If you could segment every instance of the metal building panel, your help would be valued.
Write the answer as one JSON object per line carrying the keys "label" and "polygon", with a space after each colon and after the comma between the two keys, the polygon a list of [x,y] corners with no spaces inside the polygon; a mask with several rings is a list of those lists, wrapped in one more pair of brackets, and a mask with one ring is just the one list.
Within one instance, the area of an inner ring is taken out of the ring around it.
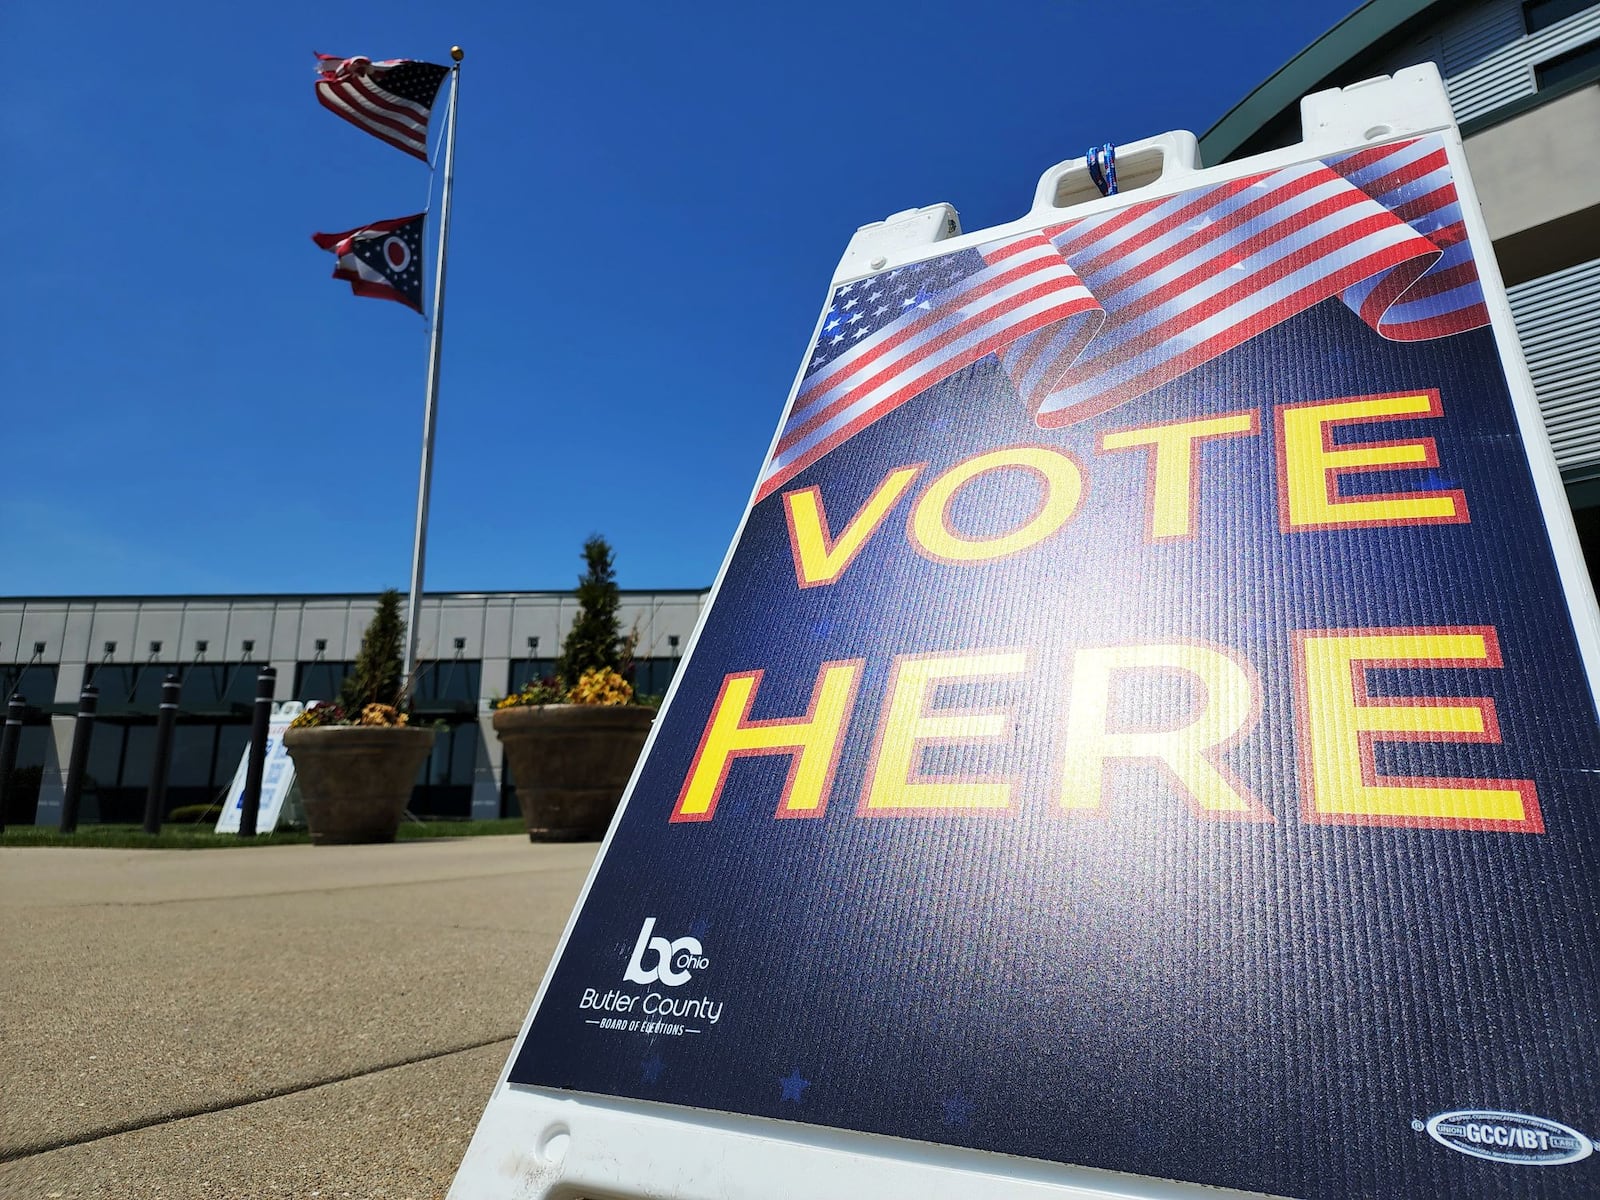
{"label": "metal building panel", "polygon": [[[90,627],[87,657],[90,661],[130,662],[142,659],[142,648],[135,645],[138,620],[138,608],[132,605],[97,605],[94,609]],[[114,647],[108,652],[107,645],[112,643]]]}
{"label": "metal building panel", "polygon": [[19,607],[8,607],[0,608],[0,661],[26,662],[32,654],[32,644],[22,642],[23,610]]}
{"label": "metal building panel", "polygon": [[480,598],[465,599],[447,599],[435,602],[431,606],[437,614],[435,658],[452,657],[458,653],[454,642],[459,638],[465,642],[459,653],[470,659],[483,658],[485,653],[486,602]]}
{"label": "metal building panel", "polygon": [[1537,92],[1534,66],[1600,37],[1600,5],[1549,28],[1507,44],[1458,74],[1446,70],[1447,89],[1457,121],[1465,122],[1486,114],[1512,101]]}
{"label": "metal building panel", "polygon": [[[548,597],[518,598],[514,603],[510,626],[511,630],[508,658],[513,660],[526,658],[553,659],[559,654],[563,630],[561,597],[552,595]],[[530,649],[527,642],[530,637],[538,639],[537,647]]]}
{"label": "metal building panel", "polygon": [[483,658],[507,658],[513,654],[511,636],[513,613],[513,603],[509,597],[488,597],[485,602],[482,642],[483,640]]}
{"label": "metal building panel", "polygon": [[1600,466],[1600,260],[1593,260],[1508,289],[1508,296],[1558,465],[1564,473]]}
{"label": "metal building panel", "polygon": [[[279,662],[293,659],[300,614],[298,602],[280,605],[269,602],[234,603],[230,606],[224,642],[227,657],[264,662],[268,661]],[[254,643],[253,648],[246,653],[243,643],[248,640]]]}
{"label": "metal building panel", "polygon": [[95,606],[94,601],[68,602],[62,610],[63,621],[58,643],[51,645],[45,653],[46,661],[85,661],[90,656],[90,639],[94,620]]}
{"label": "metal building panel", "polygon": [[1439,62],[1441,72],[1447,79],[1464,73],[1524,36],[1524,27],[1519,0],[1495,0],[1452,18],[1439,30],[1441,55]]}
{"label": "metal building panel", "polygon": [[[162,661],[170,661],[187,656],[188,647],[181,647],[180,639],[183,623],[183,611],[181,603],[141,604],[137,612],[136,629],[132,648],[133,656],[142,661],[154,654]],[[160,642],[160,650],[152,650],[151,643]]]}
{"label": "metal building panel", "polygon": [[197,642],[206,642],[205,656],[212,661],[224,661],[232,658],[238,647],[226,644],[230,609],[225,602],[211,603],[193,603],[185,605],[176,649],[181,651],[181,657],[192,660],[199,652]]}
{"label": "metal building panel", "polygon": [[338,660],[353,656],[364,620],[355,626],[354,640],[349,640],[348,629],[353,620],[350,601],[308,601],[303,607],[294,656],[301,661],[312,660],[319,653],[316,644],[319,639],[327,643],[320,653],[324,658]]}

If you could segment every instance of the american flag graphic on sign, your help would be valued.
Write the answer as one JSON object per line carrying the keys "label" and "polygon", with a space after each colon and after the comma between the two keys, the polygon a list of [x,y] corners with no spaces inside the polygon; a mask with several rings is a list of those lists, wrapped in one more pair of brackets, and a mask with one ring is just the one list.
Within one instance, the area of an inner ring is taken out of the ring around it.
{"label": "american flag graphic on sign", "polygon": [[319,77],[315,85],[318,102],[337,115],[386,142],[425,161],[427,156],[428,124],[432,105],[449,68],[429,63],[406,60],[389,60],[375,63],[364,57],[341,58],[317,53]]}
{"label": "american flag graphic on sign", "polygon": [[929,387],[988,354],[997,354],[1028,410],[1043,428],[1074,424],[1137,398],[1325,300],[1339,296],[1381,336],[1400,341],[1439,337],[1483,326],[1488,319],[1440,138],[1429,137],[1364,150],[1100,213],[1031,234],[1007,238],[842,285],[837,289],[757,495],[763,499],[830,450]]}
{"label": "american flag graphic on sign", "polygon": [[763,485],[763,496],[853,434],[928,387],[1032,330],[1048,328],[1075,354],[1089,341],[1103,314],[1089,290],[1044,236],[1033,234],[1002,240],[844,285],[837,289]]}

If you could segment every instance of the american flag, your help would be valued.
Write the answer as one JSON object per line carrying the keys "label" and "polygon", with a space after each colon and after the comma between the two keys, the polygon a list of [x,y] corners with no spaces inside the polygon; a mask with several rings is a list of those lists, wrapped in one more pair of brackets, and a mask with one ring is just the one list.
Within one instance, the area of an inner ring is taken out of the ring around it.
{"label": "american flag", "polygon": [[422,313],[422,242],[425,213],[383,221],[340,233],[311,235],[318,246],[339,256],[332,277],[349,281],[354,294],[393,300]]}
{"label": "american flag", "polygon": [[1362,150],[1329,160],[1329,167],[1444,251],[1439,261],[1409,288],[1395,290],[1399,278],[1369,280],[1346,291],[1343,299],[1383,336],[1396,341],[1424,340],[1488,325],[1488,312],[1441,139],[1425,138],[1388,146]]}
{"label": "american flag", "polygon": [[450,68],[411,60],[389,60],[375,63],[363,56],[343,59],[318,53],[317,100],[330,111],[388,143],[426,162],[429,114],[440,86]]}
{"label": "american flag", "polygon": [[1078,350],[1089,341],[1102,315],[1089,290],[1044,237],[1031,234],[998,241],[840,286],[835,293],[758,496],[762,498],[853,434],[929,387],[1021,335],[1049,326],[1070,330]]}
{"label": "american flag", "polygon": [[1440,138],[1430,137],[1364,150],[1136,204],[855,281],[837,289],[756,497],[765,498],[830,450],[925,389],[989,353],[996,353],[1032,416],[1043,428],[1074,424],[1135,399],[1326,299],[1339,296],[1383,337],[1401,341],[1444,336],[1488,324],[1488,316]]}

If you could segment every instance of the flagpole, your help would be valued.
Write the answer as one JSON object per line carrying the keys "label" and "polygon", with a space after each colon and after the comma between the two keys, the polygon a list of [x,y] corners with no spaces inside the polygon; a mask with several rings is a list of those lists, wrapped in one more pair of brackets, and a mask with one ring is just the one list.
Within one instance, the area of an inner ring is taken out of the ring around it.
{"label": "flagpole", "polygon": [[418,624],[423,588],[425,549],[442,344],[447,247],[452,187],[459,66],[464,54],[458,45],[451,48],[451,83],[445,137],[444,175],[439,214],[439,229],[427,380],[427,391],[410,586],[407,605],[407,639],[403,679],[408,690],[414,686],[413,676],[417,665]]}

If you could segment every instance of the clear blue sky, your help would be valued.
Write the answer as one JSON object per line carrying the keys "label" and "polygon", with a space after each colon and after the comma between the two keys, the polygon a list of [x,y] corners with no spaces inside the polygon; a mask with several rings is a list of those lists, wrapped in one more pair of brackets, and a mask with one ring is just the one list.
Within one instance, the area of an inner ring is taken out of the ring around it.
{"label": "clear blue sky", "polygon": [[947,200],[971,231],[1021,216],[1042,170],[1103,140],[1126,142],[1178,127],[1200,132],[1352,7],[1352,0],[1228,3],[749,4],[285,3],[263,6],[16,1],[0,19],[12,52],[0,110],[6,279],[0,313],[0,595],[370,590],[407,584],[423,406],[427,326],[401,305],[353,297],[308,235],[418,211],[427,200],[428,168],[326,113],[313,99],[313,52],[446,61],[452,42],[464,48],[443,373],[426,584],[432,590],[571,588],[591,530],[612,540],[624,587],[698,587],[711,583],[746,502],[840,254],[855,227],[905,208]]}

